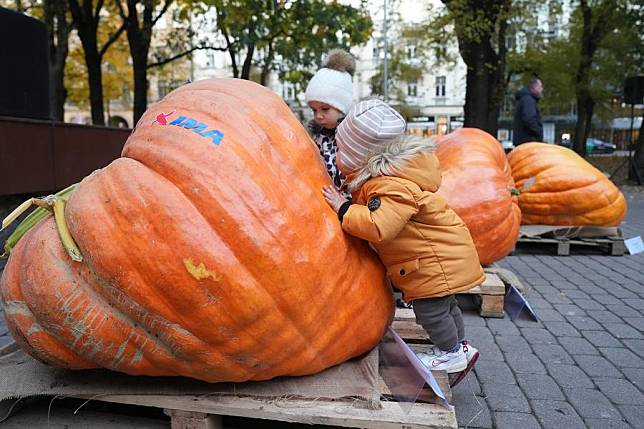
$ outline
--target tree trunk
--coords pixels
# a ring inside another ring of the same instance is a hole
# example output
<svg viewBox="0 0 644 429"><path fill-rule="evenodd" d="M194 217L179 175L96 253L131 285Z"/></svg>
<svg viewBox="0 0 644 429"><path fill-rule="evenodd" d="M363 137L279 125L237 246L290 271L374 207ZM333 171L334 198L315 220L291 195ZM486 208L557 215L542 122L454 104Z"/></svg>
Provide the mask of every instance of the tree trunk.
<svg viewBox="0 0 644 429"><path fill-rule="evenodd" d="M475 10L481 13L490 24L484 34L474 38L462 36L458 37L459 49L461 56L467 67L466 84L466 92L464 110L464 126L482 129L496 137L498 129L498 117L505 92L506 82L504 78L506 59L505 35L507 27L507 18L504 16L509 7L509 0L496 0L480 1L468 0L466 8L470 10ZM471 24L465 20L456 19L455 23L457 35L469 34L466 28ZM443 0L447 7L455 7L455 3L450 0Z"/></svg>
<svg viewBox="0 0 644 429"><path fill-rule="evenodd" d="M100 18L100 12L103 2L99 0L95 16L91 0L85 0L81 7L77 0L69 0L69 6L72 14L74 26L76 27L83 49L85 62L87 67L90 97L90 104L92 123L96 125L105 125L103 101L102 84L101 55L99 52L97 44L97 35L98 25Z"/></svg>
<svg viewBox="0 0 644 429"><path fill-rule="evenodd" d="M633 158L633 164L629 170L628 175L629 179L637 181L640 185L644 184L644 122L643 120L639 130L638 140L635 143L635 152Z"/></svg>
<svg viewBox="0 0 644 429"><path fill-rule="evenodd" d="M147 66L147 57L149 48L149 44L145 51L132 56L133 63L134 83L133 119L133 126L135 126L147 108L147 95L148 89Z"/></svg>
<svg viewBox="0 0 644 429"><path fill-rule="evenodd" d="M243 64L240 78L248 80L250 79L250 74L254 52L255 46L254 44L249 44L247 48L246 57Z"/></svg>
<svg viewBox="0 0 644 429"><path fill-rule="evenodd" d="M271 68L274 56L273 48L272 43L269 43L268 48L268 53L262 65L262 68L260 76L260 83L263 87L267 85L267 81Z"/></svg>
<svg viewBox="0 0 644 429"><path fill-rule="evenodd" d="M96 32L84 35L85 42L82 43L85 55L84 55L87 68L88 76L89 89L92 124L97 125L105 125L103 98L102 77L101 58L98 52L96 42Z"/></svg>
<svg viewBox="0 0 644 429"><path fill-rule="evenodd" d="M124 23L132 60L134 83L133 126L135 126L147 108L147 101L148 81L147 77L148 57L152 36L152 30L155 24L158 20L167 10L172 2L172 0L166 0L162 9L156 17L153 16L155 6L155 2L151 1L142 1L143 6L142 17L140 20L137 9L140 0L127 0L128 10L127 16L119 1L117 4Z"/></svg>
<svg viewBox="0 0 644 429"><path fill-rule="evenodd" d="M610 18L615 9L610 2L600 3L596 5L595 11L588 5L586 0L581 0L579 6L581 11L583 22L581 41L580 58L576 74L577 122L573 139L573 150L581 156L586 156L586 141L590 133L595 102L591 92L591 75L593 58L601 41L613 29Z"/></svg>
<svg viewBox="0 0 644 429"><path fill-rule="evenodd" d="M66 100L67 92L64 83L64 73L65 65L68 54L68 40L71 27L67 20L67 3L64 1L46 0L44 6L45 22L49 31L49 46L50 54L49 58L50 74L50 101L51 111L53 119L60 121L64 121L64 105Z"/></svg>

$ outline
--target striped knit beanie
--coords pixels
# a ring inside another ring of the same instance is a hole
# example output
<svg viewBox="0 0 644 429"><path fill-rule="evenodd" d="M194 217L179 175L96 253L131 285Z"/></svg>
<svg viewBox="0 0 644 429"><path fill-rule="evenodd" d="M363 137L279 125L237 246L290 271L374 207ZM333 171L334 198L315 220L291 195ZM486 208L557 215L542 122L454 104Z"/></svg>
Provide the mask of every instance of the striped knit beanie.
<svg viewBox="0 0 644 429"><path fill-rule="evenodd" d="M336 134L338 149L339 164L344 175L350 174L365 166L370 157L379 151L383 145L404 133L406 128L406 123L403 117L394 109L379 99L360 101L353 106L343 121L339 124Z"/></svg>

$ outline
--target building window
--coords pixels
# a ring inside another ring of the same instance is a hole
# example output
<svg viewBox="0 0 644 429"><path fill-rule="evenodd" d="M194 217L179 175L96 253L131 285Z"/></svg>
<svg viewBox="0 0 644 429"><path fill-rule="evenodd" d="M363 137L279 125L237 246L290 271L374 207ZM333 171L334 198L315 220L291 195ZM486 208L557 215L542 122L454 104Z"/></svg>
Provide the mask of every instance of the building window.
<svg viewBox="0 0 644 429"><path fill-rule="evenodd" d="M286 100L294 100L295 98L295 89L293 85L294 84L287 83L283 85L283 98Z"/></svg>
<svg viewBox="0 0 644 429"><path fill-rule="evenodd" d="M215 54L212 52L208 52L206 55L206 67L209 68L214 68L215 66Z"/></svg>
<svg viewBox="0 0 644 429"><path fill-rule="evenodd" d="M437 76L435 80L435 93L436 97L445 97L446 93L446 77L444 76Z"/></svg>
<svg viewBox="0 0 644 429"><path fill-rule="evenodd" d="M407 60L408 59L410 59L411 60L416 58L416 47L414 46L408 46L406 49Z"/></svg>
<svg viewBox="0 0 644 429"><path fill-rule="evenodd" d="M417 88L417 82L415 81L413 82L408 82L407 87L407 95L411 97L417 97L418 93Z"/></svg>

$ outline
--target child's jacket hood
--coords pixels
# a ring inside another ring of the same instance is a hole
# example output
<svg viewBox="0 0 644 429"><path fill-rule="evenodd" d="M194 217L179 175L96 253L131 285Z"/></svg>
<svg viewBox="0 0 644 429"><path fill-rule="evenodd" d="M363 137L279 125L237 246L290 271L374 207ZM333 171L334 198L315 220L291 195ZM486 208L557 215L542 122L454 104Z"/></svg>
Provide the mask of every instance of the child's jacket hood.
<svg viewBox="0 0 644 429"><path fill-rule="evenodd" d="M348 177L346 182L349 190L353 192L358 189L368 180L373 177L384 176L393 176L409 180L415 183L424 191L435 192L439 189L441 182L440 164L438 158L434 155L435 145L432 140L402 138L383 146L382 151L371 156L367 163L364 167Z"/></svg>

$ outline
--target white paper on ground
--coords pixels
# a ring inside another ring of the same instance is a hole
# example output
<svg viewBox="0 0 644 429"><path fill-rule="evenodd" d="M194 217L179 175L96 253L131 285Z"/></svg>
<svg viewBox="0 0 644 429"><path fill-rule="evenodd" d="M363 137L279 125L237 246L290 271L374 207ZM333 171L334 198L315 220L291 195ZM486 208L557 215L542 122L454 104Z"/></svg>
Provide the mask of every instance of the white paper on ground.
<svg viewBox="0 0 644 429"><path fill-rule="evenodd" d="M637 236L629 239L624 240L624 243L628 250L631 255L634 255L639 253L644 252L644 243L641 236Z"/></svg>

